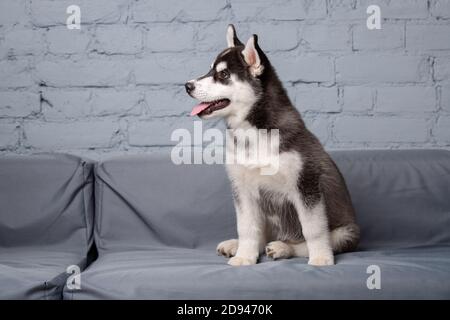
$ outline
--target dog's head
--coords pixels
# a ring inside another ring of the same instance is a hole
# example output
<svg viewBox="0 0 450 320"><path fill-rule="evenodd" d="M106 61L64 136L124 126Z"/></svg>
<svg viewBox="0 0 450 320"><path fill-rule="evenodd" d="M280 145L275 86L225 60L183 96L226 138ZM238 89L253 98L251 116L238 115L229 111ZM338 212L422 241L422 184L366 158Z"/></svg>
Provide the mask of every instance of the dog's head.
<svg viewBox="0 0 450 320"><path fill-rule="evenodd" d="M264 71L264 66L263 62L266 58L259 47L257 41L257 35L252 35L245 45L238 39L235 29L233 25L229 25L226 36L228 48L224 50L218 55L207 74L196 79L188 81L185 85L187 93L192 97L201 102L193 108L191 115L197 115L202 118L223 117L230 117L232 116L241 117L248 112L251 107L257 100L262 89L260 78Z"/></svg>

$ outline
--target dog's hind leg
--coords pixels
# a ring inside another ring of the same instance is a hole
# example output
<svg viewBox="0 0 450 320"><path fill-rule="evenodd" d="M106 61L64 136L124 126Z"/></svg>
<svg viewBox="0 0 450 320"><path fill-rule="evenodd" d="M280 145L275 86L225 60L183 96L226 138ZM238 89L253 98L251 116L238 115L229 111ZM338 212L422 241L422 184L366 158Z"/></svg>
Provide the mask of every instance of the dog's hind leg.
<svg viewBox="0 0 450 320"><path fill-rule="evenodd" d="M359 227L353 224L350 224L345 226L339 227L331 231L330 236L332 249L334 253L341 253L355 249L359 235ZM267 244L266 249L265 249L267 256L274 259L284 259L292 257L309 257L308 248L306 242L304 241L296 243L281 241L274 241Z"/></svg>
<svg viewBox="0 0 450 320"><path fill-rule="evenodd" d="M273 241L268 243L265 249L267 256L275 260L278 259L285 259L293 257L308 257L308 251L307 246L305 241L298 243L293 243L282 241Z"/></svg>

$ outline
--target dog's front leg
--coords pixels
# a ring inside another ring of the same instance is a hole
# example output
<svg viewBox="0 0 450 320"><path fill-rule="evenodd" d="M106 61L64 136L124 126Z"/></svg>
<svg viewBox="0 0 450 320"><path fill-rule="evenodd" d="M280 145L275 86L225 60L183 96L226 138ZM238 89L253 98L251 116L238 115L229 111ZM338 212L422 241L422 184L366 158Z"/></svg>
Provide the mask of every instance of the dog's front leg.
<svg viewBox="0 0 450 320"><path fill-rule="evenodd" d="M235 256L228 261L228 264L234 266L249 265L256 264L260 253L264 250L265 243L264 240L264 221L259 209L259 206L256 197L247 192L239 192L239 199L236 199L237 226L238 230L238 248Z"/></svg>

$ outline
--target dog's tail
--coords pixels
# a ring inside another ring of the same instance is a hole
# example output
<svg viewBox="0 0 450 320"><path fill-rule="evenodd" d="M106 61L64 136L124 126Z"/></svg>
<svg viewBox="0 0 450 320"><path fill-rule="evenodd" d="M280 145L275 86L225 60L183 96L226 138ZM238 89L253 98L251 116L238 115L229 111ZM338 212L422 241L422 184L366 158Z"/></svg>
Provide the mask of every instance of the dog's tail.
<svg viewBox="0 0 450 320"><path fill-rule="evenodd" d="M351 251L355 250L359 242L359 237L360 233L358 225L352 223L350 224L333 229L330 234L331 245L334 253L339 253ZM299 243L290 245L294 252L294 256L299 257L308 257L308 251L307 246L305 241Z"/></svg>

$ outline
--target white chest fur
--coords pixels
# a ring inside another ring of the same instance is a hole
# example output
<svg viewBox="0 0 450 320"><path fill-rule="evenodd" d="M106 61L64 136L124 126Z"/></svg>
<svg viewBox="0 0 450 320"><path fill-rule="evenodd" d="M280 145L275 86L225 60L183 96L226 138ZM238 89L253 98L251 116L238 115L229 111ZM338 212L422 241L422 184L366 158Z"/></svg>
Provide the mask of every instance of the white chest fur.
<svg viewBox="0 0 450 320"><path fill-rule="evenodd" d="M298 152L292 151L281 153L277 155L273 154L263 159L258 163L230 163L226 166L228 174L234 185L238 190L242 188L258 198L260 190L265 190L280 194L287 196L297 190L297 186L298 178L303 166L301 156ZM263 174L268 172L274 174Z"/></svg>

